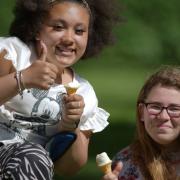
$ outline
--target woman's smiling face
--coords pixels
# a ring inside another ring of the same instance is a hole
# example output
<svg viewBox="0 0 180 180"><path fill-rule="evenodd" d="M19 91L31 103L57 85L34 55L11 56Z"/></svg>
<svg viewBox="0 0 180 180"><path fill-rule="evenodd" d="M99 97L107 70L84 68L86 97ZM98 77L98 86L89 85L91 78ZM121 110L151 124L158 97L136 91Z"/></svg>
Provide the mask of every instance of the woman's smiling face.
<svg viewBox="0 0 180 180"><path fill-rule="evenodd" d="M141 105L141 119L144 123L145 128L150 137L155 141L160 144L164 145L168 145L174 142L174 141L178 141L180 133L180 97L180 91L176 89L173 87L164 87L160 85L156 85L158 86L153 87L147 97L146 102L147 103L151 104L151 107L146 107L145 105ZM169 115L168 111L170 112L177 113L175 114L179 113L176 117L173 117L170 113ZM159 109L160 107L166 107L161 110L160 112ZM159 113L155 115L155 113L158 109ZM169 110L167 111L167 106Z"/></svg>
<svg viewBox="0 0 180 180"><path fill-rule="evenodd" d="M88 38L88 33L90 17L88 10L80 4L71 2L62 2L54 5L50 10L49 17L42 27L42 29L37 37L44 42L47 47L47 61L55 65L61 69L68 67L72 65L80 59L83 55L86 49Z"/></svg>

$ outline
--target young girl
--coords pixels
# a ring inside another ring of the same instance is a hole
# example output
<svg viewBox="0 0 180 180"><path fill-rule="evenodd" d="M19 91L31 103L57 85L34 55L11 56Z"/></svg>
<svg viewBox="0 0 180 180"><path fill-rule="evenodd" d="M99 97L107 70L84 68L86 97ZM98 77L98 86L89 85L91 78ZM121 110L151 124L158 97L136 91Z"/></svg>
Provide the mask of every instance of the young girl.
<svg viewBox="0 0 180 180"><path fill-rule="evenodd" d="M112 166L113 172L108 174L103 177L103 180L122 180L126 179L143 180L176 180L180 179L180 67L174 67L168 66L162 68L151 76L146 82L142 88L139 95L137 102L137 137L135 142L128 147L119 152L114 158Z"/></svg>
<svg viewBox="0 0 180 180"><path fill-rule="evenodd" d="M56 171L62 174L73 174L79 170L87 161L89 140L92 133L99 132L103 130L108 124L107 120L109 115L106 111L98 107L97 99L93 88L88 81L82 78L75 73L71 67L75 63L79 60L98 54L103 47L111 43L112 35L112 26L120 19L113 0L102 0L22 0L17 0L14 12L15 18L10 27L10 37L0 38L0 102L1 106L0 111L0 139L1 143L0 152L0 176L4 179L52 179L53 175L53 164L44 148L51 147L50 140L61 132L69 132L70 135L75 134L76 140L60 159L59 157L54 163ZM67 96L65 86L70 83L77 84L80 86L75 94Z"/></svg>

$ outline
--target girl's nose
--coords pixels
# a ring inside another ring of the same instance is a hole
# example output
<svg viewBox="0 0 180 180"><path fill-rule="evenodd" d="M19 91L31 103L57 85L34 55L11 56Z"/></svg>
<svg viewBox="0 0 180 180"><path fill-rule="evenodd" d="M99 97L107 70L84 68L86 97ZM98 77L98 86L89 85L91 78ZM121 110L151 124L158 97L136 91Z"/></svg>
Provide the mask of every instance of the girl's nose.
<svg viewBox="0 0 180 180"><path fill-rule="evenodd" d="M68 30L64 32L62 39L63 43L68 44L66 45L70 45L73 44L74 40L74 33L70 30Z"/></svg>

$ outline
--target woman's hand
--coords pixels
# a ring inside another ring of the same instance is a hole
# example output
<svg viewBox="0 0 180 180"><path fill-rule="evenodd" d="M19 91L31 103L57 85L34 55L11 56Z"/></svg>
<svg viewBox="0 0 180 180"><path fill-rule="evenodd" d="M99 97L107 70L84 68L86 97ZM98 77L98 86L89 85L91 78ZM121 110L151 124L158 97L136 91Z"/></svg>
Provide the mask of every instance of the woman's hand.
<svg viewBox="0 0 180 180"><path fill-rule="evenodd" d="M73 95L65 96L64 97L64 107L62 116L62 120L60 122L60 131L74 131L77 127L83 112L85 104L84 105L84 100L82 96L77 94L71 94Z"/></svg>
<svg viewBox="0 0 180 180"><path fill-rule="evenodd" d="M118 162L113 171L103 176L102 180L118 180L118 177L121 171L123 166L122 162Z"/></svg>
<svg viewBox="0 0 180 180"><path fill-rule="evenodd" d="M27 88L36 88L48 90L54 83L56 79L58 71L57 67L54 64L47 62L47 48L45 44L41 41L40 43L41 47L41 50L40 57L32 63L29 67L22 71L22 81L26 89Z"/></svg>

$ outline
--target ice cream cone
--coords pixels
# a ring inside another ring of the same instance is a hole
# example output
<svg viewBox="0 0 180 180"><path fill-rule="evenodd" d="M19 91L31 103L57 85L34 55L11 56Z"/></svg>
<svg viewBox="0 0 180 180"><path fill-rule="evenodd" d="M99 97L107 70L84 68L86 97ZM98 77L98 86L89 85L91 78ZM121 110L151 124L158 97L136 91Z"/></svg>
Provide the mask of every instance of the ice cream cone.
<svg viewBox="0 0 180 180"><path fill-rule="evenodd" d="M69 84L64 86L68 95L70 95L75 94L77 90L80 86L79 83L69 83Z"/></svg>
<svg viewBox="0 0 180 180"><path fill-rule="evenodd" d="M112 162L108 156L107 153L103 152L103 153L97 155L96 157L96 161L97 165L101 170L104 174L106 174L110 172L111 172L111 166Z"/></svg>
<svg viewBox="0 0 180 180"><path fill-rule="evenodd" d="M104 174L106 174L112 171L111 168L111 163L107 164L103 165L105 166L98 166Z"/></svg>
<svg viewBox="0 0 180 180"><path fill-rule="evenodd" d="M78 88L74 88L68 87L67 86L65 87L68 95L75 94Z"/></svg>

